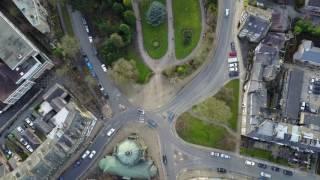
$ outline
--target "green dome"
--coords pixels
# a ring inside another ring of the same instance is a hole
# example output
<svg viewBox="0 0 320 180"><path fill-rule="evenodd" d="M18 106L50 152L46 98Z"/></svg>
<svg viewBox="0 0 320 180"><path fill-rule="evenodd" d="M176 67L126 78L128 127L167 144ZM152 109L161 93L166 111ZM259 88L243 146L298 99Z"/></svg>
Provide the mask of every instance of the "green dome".
<svg viewBox="0 0 320 180"><path fill-rule="evenodd" d="M115 155L122 164L130 166L135 165L142 157L142 151L141 146L134 141L130 140L125 140L118 145L116 149Z"/></svg>

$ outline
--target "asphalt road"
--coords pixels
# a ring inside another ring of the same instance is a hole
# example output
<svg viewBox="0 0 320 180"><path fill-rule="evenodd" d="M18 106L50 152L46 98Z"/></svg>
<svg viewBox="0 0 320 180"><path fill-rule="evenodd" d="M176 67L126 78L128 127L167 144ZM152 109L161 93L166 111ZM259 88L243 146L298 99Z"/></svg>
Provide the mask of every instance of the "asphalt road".
<svg viewBox="0 0 320 180"><path fill-rule="evenodd" d="M198 168L211 168L222 167L234 172L258 178L261 171L272 174L273 179L314 179L318 178L317 176L294 170L294 176L286 176L278 172L271 172L270 168L263 170L256 166L250 167L244 165L245 158L239 155L226 152L225 153L230 155L231 159L214 158L209 155L210 151L223 152L220 150L215 150L207 148L202 148L186 143L176 136L173 123L162 117L163 113L170 111L176 114L179 114L191 107L194 104L218 91L229 79L227 68L227 56L232 38L233 19L236 3L232 0L219 0L219 14L217 30L217 48L209 64L201 70L199 74L182 89L178 92L175 98L166 105L154 112L146 112L145 120L151 119L157 122L158 126L155 130L159 133L161 148L161 154L167 156L168 162L164 167L167 179L171 180L176 179L176 175L182 170ZM89 43L88 36L84 29L82 22L80 13L76 11L71 13L74 31L80 42L81 49L88 57L94 68L94 70L97 75L97 79L102 85L110 97L109 101L112 109L115 114L105 125L88 149L97 151L96 157L101 153L110 140L104 134L112 127L119 128L129 121L137 119L137 109L128 102L127 98L123 96L110 80L103 70L102 72L100 60L95 56L92 45ZM84 159L78 167L71 167L60 176L66 179L79 179L96 160ZM186 159L177 161L174 157L177 151L185 155ZM225 17L224 12L224 8L229 8L231 13L229 17ZM119 104L125 105L128 109L124 111L119 110ZM270 165L273 163L266 162L262 163ZM255 159L254 162L263 162Z"/></svg>

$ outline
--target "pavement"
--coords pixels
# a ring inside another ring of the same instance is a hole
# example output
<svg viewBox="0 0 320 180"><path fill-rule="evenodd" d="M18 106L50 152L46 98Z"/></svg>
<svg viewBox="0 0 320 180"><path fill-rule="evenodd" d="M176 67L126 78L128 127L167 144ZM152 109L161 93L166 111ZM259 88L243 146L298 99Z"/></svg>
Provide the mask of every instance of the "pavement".
<svg viewBox="0 0 320 180"><path fill-rule="evenodd" d="M233 40L231 34L236 23L234 21L234 12L237 5L233 0L219 0L219 12L217 34L217 47L214 54L210 58L210 63L206 66L187 84L165 105L153 111L149 111L145 113L145 119L152 119L159 125L156 129L160 139L161 156L166 155L168 161L164 168L167 179L172 180L176 179L178 173L186 169L212 168L221 167L225 168L229 171L257 178L259 177L262 171L271 174L273 179L279 179L283 180L290 179L320 179L314 174L310 174L292 169L294 176L286 176L279 172L272 172L269 167L272 165L286 169L290 169L272 163L255 159L244 157L235 153L225 152L220 150L189 144L178 137L175 130L175 118L168 120L165 116L169 112L176 114L176 117L197 103L214 94L230 80L228 76L227 65L227 56L231 41ZM82 51L87 55L94 68L97 75L97 80L101 83L105 90L109 95L109 102L114 113L113 117L105 123L104 127L96 138L92 142L88 149L97 151L96 157L103 152L104 147L112 140L112 137L107 137L106 132L112 127L118 130L129 121L138 119L137 108L130 104L126 97L120 93L120 92L101 68L101 63L94 53L92 44L89 43L88 37L81 20L82 16L78 11L70 12L72 19L73 26L76 36L79 40ZM80 166L74 167L69 167L60 177L64 179L81 179L92 164L97 162L95 158L91 159L88 158L81 161ZM256 166L246 166L244 163L247 158L256 162L260 162L268 165L268 169L262 169ZM213 151L230 155L231 159L226 159L219 157L212 157L209 153ZM229 8L231 13L229 17L225 17L224 12L224 8ZM183 159L176 159L176 151L183 155ZM125 110L119 109L119 104L126 106Z"/></svg>

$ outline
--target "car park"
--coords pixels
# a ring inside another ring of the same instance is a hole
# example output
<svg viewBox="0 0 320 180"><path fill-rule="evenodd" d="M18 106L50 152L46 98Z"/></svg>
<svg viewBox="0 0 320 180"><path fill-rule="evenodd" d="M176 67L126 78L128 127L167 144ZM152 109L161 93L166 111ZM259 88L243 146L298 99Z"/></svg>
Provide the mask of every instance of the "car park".
<svg viewBox="0 0 320 180"><path fill-rule="evenodd" d="M80 157L83 159L85 159L90 153L90 151L88 150L84 151L86 152Z"/></svg>
<svg viewBox="0 0 320 180"><path fill-rule="evenodd" d="M245 163L245 165L254 166L255 164L255 162L254 161L246 160Z"/></svg>
<svg viewBox="0 0 320 180"><path fill-rule="evenodd" d="M93 149L89 156L90 159L92 159L96 153L95 149L94 151Z"/></svg>
<svg viewBox="0 0 320 180"><path fill-rule="evenodd" d="M271 166L271 170L277 172L281 171L280 170L280 168L279 167Z"/></svg>
<svg viewBox="0 0 320 180"><path fill-rule="evenodd" d="M292 176L293 174L293 172L289 170L283 170L283 174L288 176Z"/></svg>
<svg viewBox="0 0 320 180"><path fill-rule="evenodd" d="M267 165L262 163L258 163L258 167L264 169L268 168L267 167Z"/></svg>
<svg viewBox="0 0 320 180"><path fill-rule="evenodd" d="M16 128L18 132L22 133L24 130L23 131L22 127L19 126Z"/></svg>
<svg viewBox="0 0 320 180"><path fill-rule="evenodd" d="M116 131L114 130L116 129L112 128L107 132L107 136L109 137Z"/></svg>
<svg viewBox="0 0 320 180"><path fill-rule="evenodd" d="M102 64L101 67L105 73L106 71L107 73L107 69L105 64Z"/></svg>
<svg viewBox="0 0 320 180"><path fill-rule="evenodd" d="M226 173L228 171L224 168L217 168L217 172L222 173Z"/></svg>
<svg viewBox="0 0 320 180"><path fill-rule="evenodd" d="M266 172L261 172L260 174L262 177L271 178L271 174L265 173Z"/></svg>
<svg viewBox="0 0 320 180"><path fill-rule="evenodd" d="M221 157L226 159L230 159L230 156L226 154L221 153L220 156Z"/></svg>

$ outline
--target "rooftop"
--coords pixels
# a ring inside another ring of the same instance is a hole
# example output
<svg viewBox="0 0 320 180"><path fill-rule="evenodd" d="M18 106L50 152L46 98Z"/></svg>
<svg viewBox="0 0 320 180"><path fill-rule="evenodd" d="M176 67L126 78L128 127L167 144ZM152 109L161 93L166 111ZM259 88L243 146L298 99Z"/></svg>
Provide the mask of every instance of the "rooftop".
<svg viewBox="0 0 320 180"><path fill-rule="evenodd" d="M309 0L308 2L308 6L311 6L320 7L320 1L318 0Z"/></svg>
<svg viewBox="0 0 320 180"><path fill-rule="evenodd" d="M9 68L13 70L23 61L36 49L17 28L15 28L13 24L0 12L0 44L2 45L0 48L0 58Z"/></svg>
<svg viewBox="0 0 320 180"><path fill-rule="evenodd" d="M310 61L316 63L320 63L320 48L313 46L313 45L312 41L307 40L303 40L298 50L294 55L294 59L295 59L303 61Z"/></svg>
<svg viewBox="0 0 320 180"><path fill-rule="evenodd" d="M252 42L257 42L261 40L265 35L269 29L270 27L270 21L269 21L258 16L249 15L244 24L242 28L239 33L239 37L241 38L246 37Z"/></svg>

